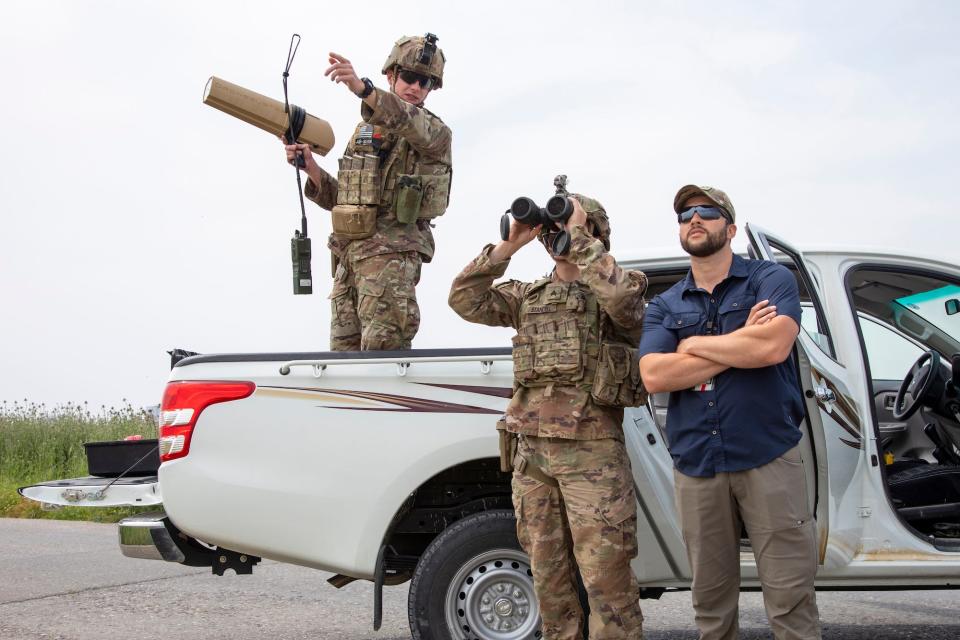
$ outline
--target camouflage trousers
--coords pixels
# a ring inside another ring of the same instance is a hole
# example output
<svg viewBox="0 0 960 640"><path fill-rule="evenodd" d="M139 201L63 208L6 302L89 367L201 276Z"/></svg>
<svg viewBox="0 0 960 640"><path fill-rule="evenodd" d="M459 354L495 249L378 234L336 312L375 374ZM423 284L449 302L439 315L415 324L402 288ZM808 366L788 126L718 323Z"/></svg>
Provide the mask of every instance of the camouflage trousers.
<svg viewBox="0 0 960 640"><path fill-rule="evenodd" d="M330 295L331 307L330 349L334 351L391 350L409 349L420 324L420 314L414 287L419 282L422 258L416 251L410 251L361 257L348 256L340 262L335 275L333 289Z"/></svg>
<svg viewBox="0 0 960 640"><path fill-rule="evenodd" d="M520 454L558 482L559 487L552 487L514 470L512 485L519 541L530 557L536 591L540 606L544 640L572 640L582 638L583 612L578 599L576 573L578 567L590 605L589 634L590 639L642 638L642 615L639 603L639 587L629 563L638 553L636 537L636 501L629 461L624 443L614 439L578 440L521 436L518 447Z"/></svg>

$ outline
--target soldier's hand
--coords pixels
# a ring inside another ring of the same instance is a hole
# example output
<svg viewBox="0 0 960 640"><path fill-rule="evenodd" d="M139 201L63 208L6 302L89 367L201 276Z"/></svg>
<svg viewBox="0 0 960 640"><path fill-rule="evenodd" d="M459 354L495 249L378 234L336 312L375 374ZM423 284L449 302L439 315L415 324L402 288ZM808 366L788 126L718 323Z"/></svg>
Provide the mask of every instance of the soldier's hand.
<svg viewBox="0 0 960 640"><path fill-rule="evenodd" d="M762 300L754 305L751 309L744 326L759 325L765 324L777 316L775 305L770 305L768 300Z"/></svg>
<svg viewBox="0 0 960 640"><path fill-rule="evenodd" d="M525 245L537 238L537 237L543 225L538 225L533 227L520 223L511 216L510 220L511 222L508 240L502 241L496 245L491 255L492 262L498 262L510 257Z"/></svg>
<svg viewBox="0 0 960 640"><path fill-rule="evenodd" d="M304 166L299 168L308 174L315 182L319 182L321 173L321 169L316 163L313 153L308 144L299 143L294 145L288 144L286 138L281 135L280 140L283 142L286 153L286 159L289 164L294 164L298 152L304 160Z"/></svg>
<svg viewBox="0 0 960 640"><path fill-rule="evenodd" d="M587 220L587 215L585 211L578 200L572 197L567 197L573 205L573 211L564 226L564 227L568 232L572 231L572 228L577 225L582 225L586 226Z"/></svg>
<svg viewBox="0 0 960 640"><path fill-rule="evenodd" d="M342 83L353 93L357 94L363 91L364 87L364 83L358 77L350 61L342 55L333 52L329 52L329 62L331 66L325 71L324 76L328 76L331 81Z"/></svg>
<svg viewBox="0 0 960 640"><path fill-rule="evenodd" d="M527 244L536 238L542 228L542 224L533 227L519 222L511 216L511 224L509 237L506 242L515 245L517 249Z"/></svg>

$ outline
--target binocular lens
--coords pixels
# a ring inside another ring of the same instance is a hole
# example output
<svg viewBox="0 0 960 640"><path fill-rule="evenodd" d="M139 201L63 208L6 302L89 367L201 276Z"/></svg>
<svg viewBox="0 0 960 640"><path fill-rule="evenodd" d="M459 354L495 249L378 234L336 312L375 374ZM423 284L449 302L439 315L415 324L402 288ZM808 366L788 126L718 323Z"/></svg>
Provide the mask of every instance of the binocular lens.
<svg viewBox="0 0 960 640"><path fill-rule="evenodd" d="M520 197L513 201L510 210L511 214L518 222L532 226L540 223L539 218L540 209L533 200L527 197Z"/></svg>
<svg viewBox="0 0 960 640"><path fill-rule="evenodd" d="M550 219L555 222L565 223L569 218L573 211L573 207L568 197L557 195L552 197L547 201L546 208L547 214Z"/></svg>

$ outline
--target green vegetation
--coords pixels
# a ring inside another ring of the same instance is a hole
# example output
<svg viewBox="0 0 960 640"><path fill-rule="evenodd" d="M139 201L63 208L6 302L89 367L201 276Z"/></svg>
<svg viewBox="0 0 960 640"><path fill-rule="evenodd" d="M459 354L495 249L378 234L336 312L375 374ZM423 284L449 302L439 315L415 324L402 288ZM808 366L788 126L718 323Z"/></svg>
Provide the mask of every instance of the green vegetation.
<svg viewBox="0 0 960 640"><path fill-rule="evenodd" d="M22 498L16 488L46 480L81 477L88 475L86 458L83 443L116 440L136 434L149 438L156 437L155 421L148 412L136 409L128 404L119 409L103 407L95 411L86 406L69 403L51 408L40 403L1 401L0 406L0 517L47 518L112 522L147 509L141 508L87 508L67 507L51 511L43 510L41 504Z"/></svg>

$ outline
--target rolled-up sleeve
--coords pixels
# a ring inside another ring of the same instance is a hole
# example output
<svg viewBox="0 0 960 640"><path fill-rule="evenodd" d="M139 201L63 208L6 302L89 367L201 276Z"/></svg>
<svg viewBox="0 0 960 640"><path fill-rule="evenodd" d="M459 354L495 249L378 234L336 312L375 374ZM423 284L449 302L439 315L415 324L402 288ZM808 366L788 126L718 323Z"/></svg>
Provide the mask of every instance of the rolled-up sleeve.
<svg viewBox="0 0 960 640"><path fill-rule="evenodd" d="M658 296L648 304L644 317L642 334L639 347L639 358L651 353L672 353L676 352L678 341L674 332L666 327L664 321L668 314L662 304L662 299Z"/></svg>
<svg viewBox="0 0 960 640"><path fill-rule="evenodd" d="M769 300L769 304L776 306L776 312L778 316L787 316L791 318L800 326L802 309L800 305L798 284L795 277L785 266L774 263L767 263L770 265L758 273L757 300Z"/></svg>

